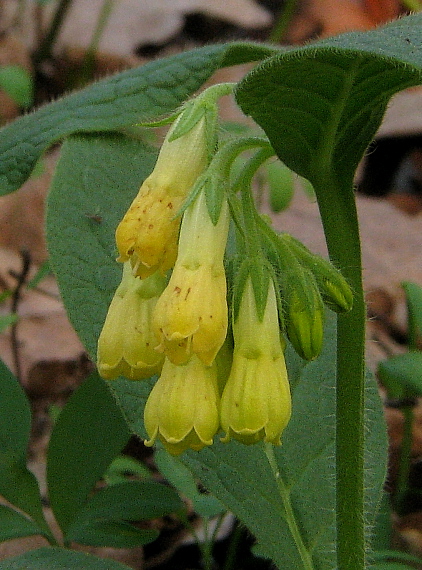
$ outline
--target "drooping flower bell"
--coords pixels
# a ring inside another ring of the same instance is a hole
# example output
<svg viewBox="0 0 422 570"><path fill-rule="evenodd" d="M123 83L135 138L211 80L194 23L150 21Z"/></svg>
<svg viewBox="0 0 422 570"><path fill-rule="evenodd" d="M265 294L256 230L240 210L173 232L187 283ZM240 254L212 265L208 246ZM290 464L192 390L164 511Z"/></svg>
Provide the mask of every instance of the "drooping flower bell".
<svg viewBox="0 0 422 570"><path fill-rule="evenodd" d="M204 116L188 131L172 141L172 136L183 117L183 111L169 131L161 148L154 170L143 183L137 195L116 230L116 241L119 253L118 261L124 262L130 260L135 275L145 278L158 270L164 272L173 266L177 255L177 240L180 223L177 213L196 180L206 167L208 160L207 125Z"/></svg>
<svg viewBox="0 0 422 570"><path fill-rule="evenodd" d="M165 279L161 274L156 273L144 280L133 276L130 263L126 262L123 267L123 275L121 283L117 289L110 305L106 319L98 341L97 364L100 375L107 379L113 379L121 375L125 376L130 379L144 379L160 372L164 359L162 354L158 353L155 349L157 342L151 326L152 313L158 298L165 286Z"/></svg>
<svg viewBox="0 0 422 570"><path fill-rule="evenodd" d="M291 397L283 351L283 342L280 334L276 296L273 282L270 279L266 305L262 320L259 319L251 278L249 277L246 282L240 304L238 315L233 325L234 347L232 368L221 398L221 426L226 433L222 441L226 442L233 438L247 444L251 444L263 439L276 445L280 444L281 435L290 418L291 412Z"/></svg>
<svg viewBox="0 0 422 570"><path fill-rule="evenodd" d="M182 222L179 240L179 253L169 283L157 303L153 317L153 326L157 337L160 341L158 349L163 351L174 364L181 364L187 362L192 354L196 354L205 365L211 365L226 336L228 321L228 314L226 294L226 280L223 262L229 227L229 213L227 204L224 200L217 224L213 224L207 209L205 192L201 192L192 204L185 211Z"/></svg>
<svg viewBox="0 0 422 570"><path fill-rule="evenodd" d="M187 449L199 450L213 443L213 438L219 428L219 399L216 366L207 367L194 355L185 365L176 365L166 358L160 377L154 386L148 398L144 412L144 421L146 430L150 439L144 443L148 446L152 446L157 438L162 442L167 451L173 455L178 455Z"/></svg>

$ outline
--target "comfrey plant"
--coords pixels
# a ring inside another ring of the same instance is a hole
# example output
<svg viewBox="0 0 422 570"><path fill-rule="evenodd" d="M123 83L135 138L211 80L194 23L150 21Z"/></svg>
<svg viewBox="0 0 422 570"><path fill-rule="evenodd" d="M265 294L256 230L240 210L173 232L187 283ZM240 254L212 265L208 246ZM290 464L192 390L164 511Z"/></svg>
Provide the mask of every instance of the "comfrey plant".
<svg viewBox="0 0 422 570"><path fill-rule="evenodd" d="M205 47L151 63L104 80L17 120L0 133L0 186L3 193L15 190L29 175L41 153L53 142L65 138L48 201L47 232L51 260L70 319L105 380L93 384L110 397L101 419L102 433L115 434L123 425L147 443L161 448L158 456L188 470L251 530L257 539L256 552L285 570L356 570L389 568L371 551L371 535L385 479L387 448L381 406L374 381L364 368L365 309L363 300L359 235L353 191L354 171L380 124L388 102L397 91L422 83L421 15L413 15L371 32L346 34L298 48L277 48L249 43L233 43ZM290 235L275 232L269 220L255 209L251 187L256 170L275 157L314 186L331 261L319 257ZM105 526L87 519L89 509L79 514L78 478L64 494L51 474L56 516L73 539L103 545ZM218 125L218 98L225 95L233 96L240 109L262 128L258 136L228 136ZM259 63L237 84L221 84L199 91L217 68L254 61ZM10 476L0 478L0 493L31 517L31 507L16 495ZM145 128L166 124L171 125L159 152L144 141ZM89 383L82 393L98 421L98 400ZM82 495L86 499L101 470L91 470ZM33 557L63 557L60 548L48 554L28 554L25 563ZM107 536L124 528L121 524L106 525ZM92 444L85 432L77 452ZM98 434L97 428L87 422L86 431ZM51 473L60 473L58 461Z"/></svg>
<svg viewBox="0 0 422 570"><path fill-rule="evenodd" d="M331 308L340 311L350 311L353 297L349 286L338 270L287 235L278 235L258 213L253 203L251 182L256 170L274 153L266 138L241 138L219 141L216 98L231 92L236 85L220 84L209 88L182 108L163 142L156 164L116 229L116 243L123 265L123 279L112 300L98 344L98 369L106 379L123 375L135 379L150 377L155 372L161 373L146 402L144 419L151 446L158 437L170 453L179 454L189 448L199 450L212 443L221 426L225 432L224 442L234 438L244 443L255 443L262 440L278 445L291 413L291 400L284 355L284 331L301 357L311 360L318 356L322 347L324 311L323 297ZM235 178L230 170L238 154L247 150L253 153ZM218 379L218 362L222 357L233 362L224 368ZM225 256L231 219L234 235L229 253ZM170 268L168 282L164 289L163 279ZM161 285L161 294L157 294L156 282ZM219 352L225 342L231 347Z"/></svg>

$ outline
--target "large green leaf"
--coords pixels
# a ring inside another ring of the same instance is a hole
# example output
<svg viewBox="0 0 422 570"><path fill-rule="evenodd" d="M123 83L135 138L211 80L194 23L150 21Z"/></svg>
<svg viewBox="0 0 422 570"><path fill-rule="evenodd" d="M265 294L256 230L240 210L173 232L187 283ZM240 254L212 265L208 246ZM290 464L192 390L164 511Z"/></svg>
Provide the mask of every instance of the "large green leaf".
<svg viewBox="0 0 422 570"><path fill-rule="evenodd" d="M180 458L171 455L163 449L157 449L154 456L155 463L161 473L182 495L190 500L196 513L203 517L215 517L225 511L225 508L220 501L210 494L199 491L197 483L191 471L185 466Z"/></svg>
<svg viewBox="0 0 422 570"><path fill-rule="evenodd" d="M117 134L71 136L64 144L48 201L47 222L47 235L52 266L56 274L69 317L78 334L91 356L95 359L97 342L111 299L121 278L122 266L115 261L117 254L114 235L116 227L138 190L142 182L152 169L156 158L156 150L142 143ZM122 408L133 429L144 436L142 417L143 405L152 386L151 381L139 382L120 379L109 384L113 389L117 389L121 395L125 394Z"/></svg>
<svg viewBox="0 0 422 570"><path fill-rule="evenodd" d="M27 468L27 452L31 427L31 414L29 404L17 380L2 361L0 361L0 494L11 503L32 517L40 526L39 531L49 536L49 530L43 517L41 499L38 484L36 478Z"/></svg>
<svg viewBox="0 0 422 570"><path fill-rule="evenodd" d="M349 185L365 149L372 139L381 121L387 104L392 95L399 91L422 82L422 14L417 14L370 32L354 32L277 54L255 67L240 83L236 92L236 98L243 111L250 116L264 129L279 157L292 169L312 182L319 181L324 170L331 169L340 186Z"/></svg>
<svg viewBox="0 0 422 570"><path fill-rule="evenodd" d="M133 525L122 520L114 520L107 518L98 518L100 519L85 520L67 536L67 540L72 541L88 546L116 548L133 548L145 545L155 540L159 536L159 531L138 528Z"/></svg>
<svg viewBox="0 0 422 570"><path fill-rule="evenodd" d="M0 504L0 542L12 539L33 535L37 535L41 534L40 528L34 522L30 520L21 513L5 505Z"/></svg>
<svg viewBox="0 0 422 570"><path fill-rule="evenodd" d="M42 107L34 113L22 117L0 130L0 195L16 190L27 179L43 151L56 141L76 132L111 131L154 120L173 111L206 82L218 68L261 59L275 52L273 48L247 43L235 43L208 46L144 65L103 80L84 89Z"/></svg>
<svg viewBox="0 0 422 570"><path fill-rule="evenodd" d="M43 547L0 562L0 570L7 570L88 570L128 570L129 567L118 562L110 559L105 560L92 555L56 547Z"/></svg>
<svg viewBox="0 0 422 570"><path fill-rule="evenodd" d="M52 266L58 278L61 293L66 300L66 307L71 321L92 357L96 355L96 343L112 296L121 278L122 265L116 262L117 253L114 236L115 228L137 192L142 182L152 169L156 158L156 150L142 143L117 134L82 135L69 138L63 146L61 159L57 167L48 201L47 222L47 235Z"/></svg>
<svg viewBox="0 0 422 570"><path fill-rule="evenodd" d="M379 363L378 371L380 379L387 390L389 398L409 398L422 396L422 352L417 351L393 356Z"/></svg>
<svg viewBox="0 0 422 570"><path fill-rule="evenodd" d="M152 541L158 536L158 532L146 529L139 529L127 523L131 521L141 521L164 516L183 510L184 506L176 491L169 487L154 481L141 482L137 481L126 481L103 489L97 492L78 513L76 518L66 534L66 540L94 546L127 547L138 546Z"/></svg>
<svg viewBox="0 0 422 570"><path fill-rule="evenodd" d="M112 461L121 451L131 435L118 404L102 379L94 372L78 389L72 396L60 415L52 433L48 450L47 475L50 502L55 516L64 534L84 507L89 494Z"/></svg>

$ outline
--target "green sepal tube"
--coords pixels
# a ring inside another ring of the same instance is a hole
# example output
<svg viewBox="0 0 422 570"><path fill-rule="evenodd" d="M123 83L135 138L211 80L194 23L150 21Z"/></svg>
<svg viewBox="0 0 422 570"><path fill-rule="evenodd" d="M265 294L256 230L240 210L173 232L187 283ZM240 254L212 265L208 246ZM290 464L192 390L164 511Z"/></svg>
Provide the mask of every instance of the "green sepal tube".
<svg viewBox="0 0 422 570"><path fill-rule="evenodd" d="M250 277L256 305L258 319L262 320L264 314L267 301L268 290L270 279L274 277L274 272L270 263L263 257L257 257L244 260L238 264L236 260L231 267L236 270L233 281L233 291L232 310L233 320L236 321L237 319L241 302L248 279Z"/></svg>
<svg viewBox="0 0 422 570"><path fill-rule="evenodd" d="M313 360L318 357L322 349L323 341L324 317L324 311L323 302L314 277L312 273L304 267L301 273L286 275L286 281L284 295L286 299L286 331L289 340L298 354L306 360Z"/></svg>
<svg viewBox="0 0 422 570"><path fill-rule="evenodd" d="M289 234L285 233L278 236L280 240L285 242L291 249L300 261L302 265L308 268L313 273L324 303L328 308L338 313L344 313L351 310L353 303L353 293L348 283L341 273L329 260L325 259L318 255L311 252L299 241Z"/></svg>
<svg viewBox="0 0 422 570"><path fill-rule="evenodd" d="M301 264L298 258L286 242L278 239L276 243L272 240L268 240L266 251L274 266L284 318L285 331L289 340L298 354L306 360L312 360L319 356L323 344L324 310L323 301L314 275L311 270Z"/></svg>
<svg viewBox="0 0 422 570"><path fill-rule="evenodd" d="M270 207L273 212L277 213L284 210L289 206L294 194L294 172L284 164L277 160L266 164L264 172L265 172L268 186Z"/></svg>

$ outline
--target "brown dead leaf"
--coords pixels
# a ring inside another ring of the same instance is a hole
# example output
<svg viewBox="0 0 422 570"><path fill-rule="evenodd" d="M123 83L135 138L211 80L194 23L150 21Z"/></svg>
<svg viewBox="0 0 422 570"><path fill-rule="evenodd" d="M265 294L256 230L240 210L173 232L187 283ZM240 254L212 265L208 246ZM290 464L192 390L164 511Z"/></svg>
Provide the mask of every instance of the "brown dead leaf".
<svg viewBox="0 0 422 570"><path fill-rule="evenodd" d="M297 16L293 19L287 35L287 41L291 43L302 43L307 40L316 36L321 38L334 35L353 30L367 30L374 27L374 22L371 17L365 10L363 6L351 0L308 0L302 7Z"/></svg>
<svg viewBox="0 0 422 570"><path fill-rule="evenodd" d="M44 226L45 201L58 153L54 153L43 159L41 167L42 173L38 175L30 177L24 185L16 192L0 197L0 246L12 249L17 252L24 250L28 251L34 264L40 264L48 258L46 244Z"/></svg>
<svg viewBox="0 0 422 570"><path fill-rule="evenodd" d="M402 10L402 3L398 0L363 0L364 9L368 14L374 23L376 25L384 23L392 20L398 17Z"/></svg>

